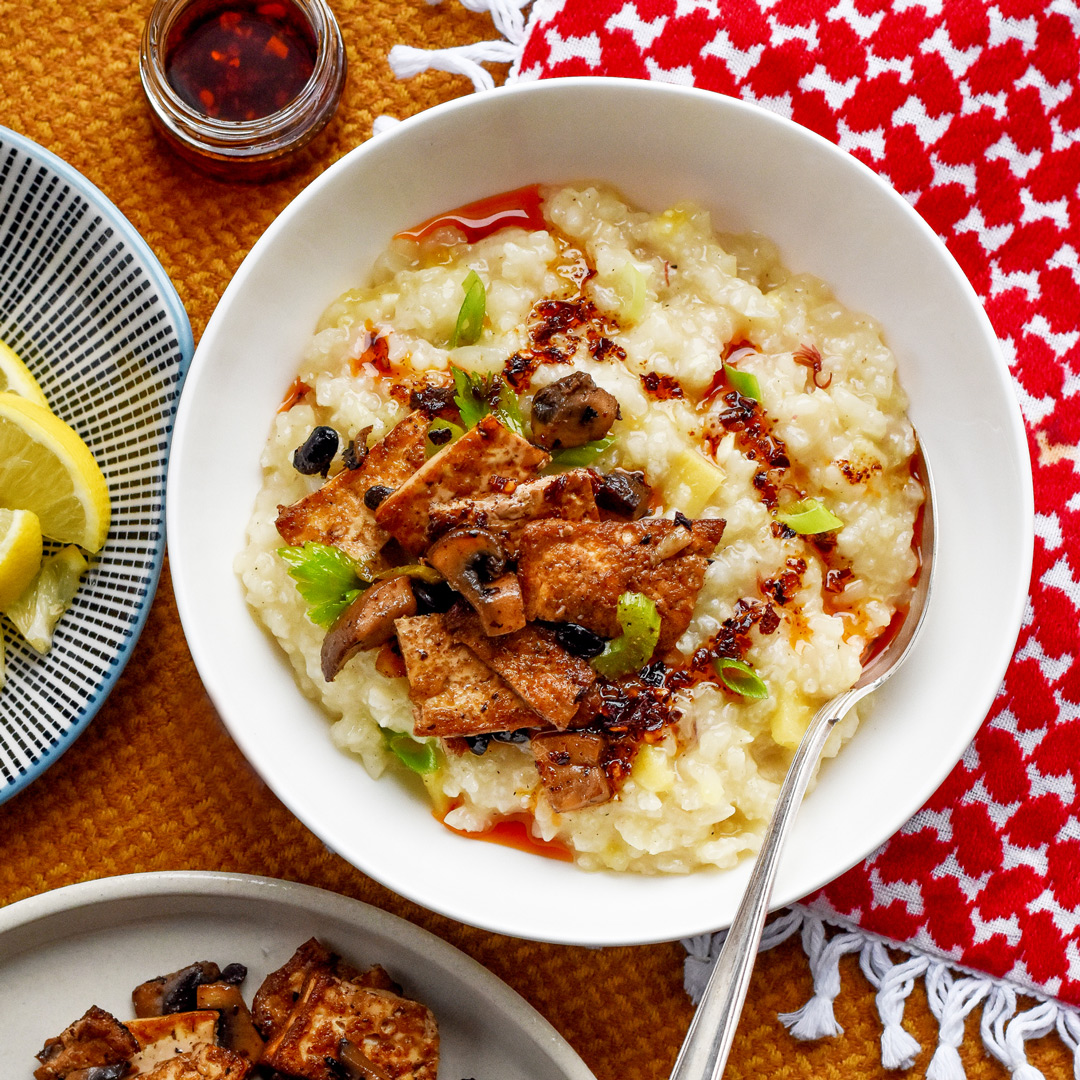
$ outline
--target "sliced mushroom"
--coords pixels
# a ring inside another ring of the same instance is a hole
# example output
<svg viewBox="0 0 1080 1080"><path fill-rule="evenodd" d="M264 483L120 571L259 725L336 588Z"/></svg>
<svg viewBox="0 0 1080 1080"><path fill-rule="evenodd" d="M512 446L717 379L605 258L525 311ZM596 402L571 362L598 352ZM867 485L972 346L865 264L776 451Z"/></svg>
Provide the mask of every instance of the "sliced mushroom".
<svg viewBox="0 0 1080 1080"><path fill-rule="evenodd" d="M428 550L426 558L469 603L479 614L485 632L489 637L505 634L521 629L525 624L524 606L516 574L505 571L506 561L505 552L498 538L486 528L458 528L447 533Z"/></svg>
<svg viewBox="0 0 1080 1080"><path fill-rule="evenodd" d="M646 482L644 472L615 469L610 472L602 475L595 496L596 506L635 521L647 513L651 489Z"/></svg>
<svg viewBox="0 0 1080 1080"><path fill-rule="evenodd" d="M596 385L590 375L583 372L574 372L551 384L536 394L532 406L532 442L548 450L573 448L603 437L621 415L618 401L613 395Z"/></svg>
<svg viewBox="0 0 1080 1080"><path fill-rule="evenodd" d="M401 575L374 586L358 597L337 619L324 638L321 654L321 664L324 677L328 682L333 680L346 662L359 651L384 644L394 635L394 620L415 614L417 607L409 576Z"/></svg>
<svg viewBox="0 0 1080 1080"><path fill-rule="evenodd" d="M65 1074L64 1080L121 1080L128 1073L129 1063L126 1061L107 1066L96 1066L84 1068Z"/></svg>
<svg viewBox="0 0 1080 1080"><path fill-rule="evenodd" d="M239 989L235 986L224 983L212 983L199 986L197 990L197 1005L200 1010L205 1009L215 1010L220 1014L217 1028L218 1044L246 1057L254 1064L261 1059L264 1043L255 1027L252 1017Z"/></svg>
<svg viewBox="0 0 1080 1080"><path fill-rule="evenodd" d="M209 962L197 962L175 972L142 983L132 991L132 1001L137 1018L152 1017L191 1011L196 1008L196 990L199 985L219 981L223 973L216 963Z"/></svg>

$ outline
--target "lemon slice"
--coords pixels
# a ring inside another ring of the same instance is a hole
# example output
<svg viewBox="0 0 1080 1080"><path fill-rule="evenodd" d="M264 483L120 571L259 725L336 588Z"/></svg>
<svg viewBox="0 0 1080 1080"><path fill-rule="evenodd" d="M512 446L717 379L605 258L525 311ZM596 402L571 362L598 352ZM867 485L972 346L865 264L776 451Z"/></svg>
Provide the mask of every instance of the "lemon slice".
<svg viewBox="0 0 1080 1080"><path fill-rule="evenodd" d="M48 404L45 395L29 370L12 349L0 340L0 392L9 391L47 408Z"/></svg>
<svg viewBox="0 0 1080 1080"><path fill-rule="evenodd" d="M27 588L40 568L42 556L42 534L37 516L32 511L0 509L0 611L15 602Z"/></svg>
<svg viewBox="0 0 1080 1080"><path fill-rule="evenodd" d="M49 650L56 625L76 594L81 576L89 565L76 546L70 545L45 559L33 581L16 602L4 608L4 613L37 652L43 654Z"/></svg>
<svg viewBox="0 0 1080 1080"><path fill-rule="evenodd" d="M100 550L107 536L110 519L109 494L105 479L91 452L75 431L47 409L10 392L0 393L0 505L33 511L39 517L42 535L67 543L74 543L91 552Z"/></svg>

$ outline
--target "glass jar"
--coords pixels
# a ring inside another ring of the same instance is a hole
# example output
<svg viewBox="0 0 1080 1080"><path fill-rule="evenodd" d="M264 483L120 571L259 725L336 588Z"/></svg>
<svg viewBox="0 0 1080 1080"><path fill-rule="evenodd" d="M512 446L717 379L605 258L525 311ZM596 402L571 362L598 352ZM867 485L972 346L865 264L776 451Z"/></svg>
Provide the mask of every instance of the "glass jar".
<svg viewBox="0 0 1080 1080"><path fill-rule="evenodd" d="M346 57L339 26L325 0L156 0L143 33L139 73L155 124L167 143L189 162L218 179L263 180L279 174L298 162L297 155L330 121L338 105L346 76ZM310 66L310 75L291 99L279 104L257 93L249 106L236 107L236 94L257 83L263 89L284 83L281 65L292 45L279 16L287 16L300 33L305 73ZM175 61L187 47L203 50L181 83ZM233 108L219 116L215 91L229 86ZM222 47L230 31L236 36L235 46Z"/></svg>

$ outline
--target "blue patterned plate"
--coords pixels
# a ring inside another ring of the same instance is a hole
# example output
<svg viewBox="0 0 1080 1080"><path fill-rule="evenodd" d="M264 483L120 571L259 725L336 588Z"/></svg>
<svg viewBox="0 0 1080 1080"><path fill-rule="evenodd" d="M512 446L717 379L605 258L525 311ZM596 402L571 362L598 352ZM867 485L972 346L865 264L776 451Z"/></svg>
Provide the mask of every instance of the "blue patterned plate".
<svg viewBox="0 0 1080 1080"><path fill-rule="evenodd" d="M193 350L191 327L175 289L145 241L104 195L69 165L27 139L0 126L0 337L18 353L43 388L53 410L77 430L100 464L111 489L112 522L106 546L92 561L72 606L61 619L49 655L40 658L5 621L6 683L0 693L0 803L34 780L73 742L101 705L127 661L144 624L155 591L164 555L164 490L169 443L180 386Z"/></svg>

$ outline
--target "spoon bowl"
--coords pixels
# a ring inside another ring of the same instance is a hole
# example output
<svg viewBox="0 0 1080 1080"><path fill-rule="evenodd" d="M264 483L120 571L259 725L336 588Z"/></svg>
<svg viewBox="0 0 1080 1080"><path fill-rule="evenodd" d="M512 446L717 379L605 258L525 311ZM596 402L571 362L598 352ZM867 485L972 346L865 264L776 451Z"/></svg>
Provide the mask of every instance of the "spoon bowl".
<svg viewBox="0 0 1080 1080"><path fill-rule="evenodd" d="M860 678L853 686L824 704L812 719L791 762L745 892L675 1064L670 1080L718 1080L722 1075L741 1012L760 941L774 881L783 846L832 729L858 701L880 686L897 670L910 653L924 623L933 584L936 537L934 483L921 442L917 438L915 460L924 491L924 503L915 529L920 565L910 603L894 633L866 659Z"/></svg>

